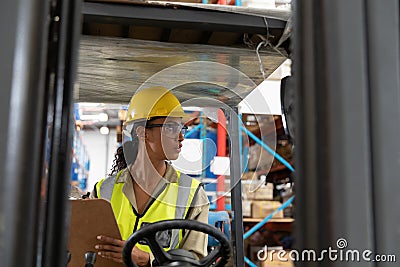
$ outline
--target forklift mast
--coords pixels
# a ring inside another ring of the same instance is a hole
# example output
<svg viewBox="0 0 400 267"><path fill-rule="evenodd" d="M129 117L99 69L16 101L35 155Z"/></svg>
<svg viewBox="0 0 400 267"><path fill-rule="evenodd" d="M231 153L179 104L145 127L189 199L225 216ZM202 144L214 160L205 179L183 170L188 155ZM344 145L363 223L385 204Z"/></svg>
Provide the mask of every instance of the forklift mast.
<svg viewBox="0 0 400 267"><path fill-rule="evenodd" d="M8 1L2 1L0 31L2 38L0 53L1 57L1 122L3 126L1 133L0 157L1 161L0 188L1 199L0 212L0 250L1 266L66 266L67 262L68 208L67 202L69 189L71 158L72 118L73 90L77 67L77 58L80 29L80 1L76 0L40 1L36 0Z"/></svg>

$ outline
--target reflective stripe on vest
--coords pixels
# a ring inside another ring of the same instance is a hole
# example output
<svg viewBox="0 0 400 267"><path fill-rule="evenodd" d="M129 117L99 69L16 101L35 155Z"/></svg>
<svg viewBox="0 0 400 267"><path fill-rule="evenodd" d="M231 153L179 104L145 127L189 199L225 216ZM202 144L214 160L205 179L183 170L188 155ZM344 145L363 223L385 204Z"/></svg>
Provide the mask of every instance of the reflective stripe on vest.
<svg viewBox="0 0 400 267"><path fill-rule="evenodd" d="M184 219L187 214L200 185L199 181L185 174L181 174L177 171L178 179L178 183L168 183L156 198L151 199L152 203L148 206L142 215L138 215L134 210L131 204L122 191L124 183L115 183L123 171L119 171L116 176L109 177L98 182L96 186L98 197L108 199L111 203L120 231L123 240L125 240L136 230L140 229L143 223L152 223L158 221L170 219ZM168 236L168 244L166 250L173 248L177 248L183 237L181 230L173 230ZM137 246L144 251L150 252L149 246L138 244Z"/></svg>
<svg viewBox="0 0 400 267"><path fill-rule="evenodd" d="M191 188L191 184L193 179L184 174L179 174L181 173L177 172L180 177L179 181L178 194L179 197L177 198L175 214L175 218L179 219L183 219L184 218L185 212L188 206L190 206L191 202L188 202L190 194ZM172 232L172 241L171 245L172 249L177 247L179 242L182 238L183 237L179 237L179 233L183 232L178 229L173 229Z"/></svg>
<svg viewBox="0 0 400 267"><path fill-rule="evenodd" d="M97 197L100 198L106 199L109 201L111 201L112 194L113 192L113 188L117 177L119 177L120 173L120 172L116 175L110 176L105 179L100 180L96 185L96 187Z"/></svg>

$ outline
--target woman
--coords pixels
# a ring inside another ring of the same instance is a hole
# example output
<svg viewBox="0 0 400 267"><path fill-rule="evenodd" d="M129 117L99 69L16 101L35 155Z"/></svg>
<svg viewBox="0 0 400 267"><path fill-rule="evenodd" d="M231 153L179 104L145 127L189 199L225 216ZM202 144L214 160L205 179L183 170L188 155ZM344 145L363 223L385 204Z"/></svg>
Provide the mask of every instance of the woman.
<svg viewBox="0 0 400 267"><path fill-rule="evenodd" d="M168 89L160 87L154 87L140 91L132 97L128 110L128 115L124 125L124 144L117 151L113 175L102 180L96 184L93 196L110 200L121 233L122 241L102 235L97 236L100 241L96 248L100 256L117 262L122 262L122 250L126 239L133 233L148 223L170 219L193 219L207 224L209 203L205 191L198 181L175 170L168 161L178 158L187 128L182 121L187 117L178 100ZM188 250L197 258L205 257L207 250L207 235L199 232L173 230L162 234L161 239L166 250L177 248ZM132 251L132 260L139 266L150 266L154 259L148 245L138 243Z"/></svg>

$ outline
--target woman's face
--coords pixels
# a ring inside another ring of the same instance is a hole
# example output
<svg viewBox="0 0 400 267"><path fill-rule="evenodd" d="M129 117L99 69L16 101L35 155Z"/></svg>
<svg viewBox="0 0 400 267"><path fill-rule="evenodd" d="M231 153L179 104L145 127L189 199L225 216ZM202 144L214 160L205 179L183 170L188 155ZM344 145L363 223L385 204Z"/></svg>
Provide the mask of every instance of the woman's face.
<svg viewBox="0 0 400 267"><path fill-rule="evenodd" d="M147 122L145 135L146 139L146 147L148 155L151 159L160 160L176 160L178 157L182 146L183 136L181 132L182 124L182 119L180 118L166 117L168 118L158 118L148 123Z"/></svg>

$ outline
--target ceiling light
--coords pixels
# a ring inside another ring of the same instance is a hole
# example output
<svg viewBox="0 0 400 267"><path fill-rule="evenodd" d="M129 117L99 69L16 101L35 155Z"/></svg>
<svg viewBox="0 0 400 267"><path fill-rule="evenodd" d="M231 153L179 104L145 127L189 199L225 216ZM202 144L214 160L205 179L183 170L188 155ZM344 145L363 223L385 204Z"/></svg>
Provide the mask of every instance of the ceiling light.
<svg viewBox="0 0 400 267"><path fill-rule="evenodd" d="M100 128L100 133L103 135L108 135L109 133L109 128L105 126L104 126Z"/></svg>
<svg viewBox="0 0 400 267"><path fill-rule="evenodd" d="M108 121L109 118L107 113L99 113L98 116L99 121L104 122Z"/></svg>

